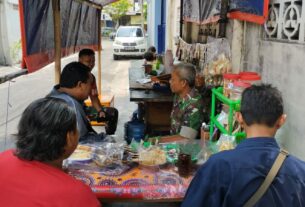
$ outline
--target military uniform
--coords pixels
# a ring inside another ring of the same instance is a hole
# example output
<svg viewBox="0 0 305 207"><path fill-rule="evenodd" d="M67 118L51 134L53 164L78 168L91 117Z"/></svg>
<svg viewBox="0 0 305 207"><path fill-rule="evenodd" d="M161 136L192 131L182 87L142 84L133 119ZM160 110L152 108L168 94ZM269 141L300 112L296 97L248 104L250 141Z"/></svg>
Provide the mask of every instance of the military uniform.
<svg viewBox="0 0 305 207"><path fill-rule="evenodd" d="M202 115L203 109L203 101L201 96L196 89L192 89L184 98L180 98L178 95L174 95L173 108L171 115L171 134L175 135L176 134L180 134L182 127L198 132L200 128L203 118L203 113Z"/></svg>

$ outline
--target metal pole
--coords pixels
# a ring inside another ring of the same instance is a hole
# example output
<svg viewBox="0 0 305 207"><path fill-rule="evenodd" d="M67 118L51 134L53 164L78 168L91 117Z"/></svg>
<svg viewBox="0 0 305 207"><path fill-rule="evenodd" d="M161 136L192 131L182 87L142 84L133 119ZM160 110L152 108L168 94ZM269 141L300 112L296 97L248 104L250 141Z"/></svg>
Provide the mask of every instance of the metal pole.
<svg viewBox="0 0 305 207"><path fill-rule="evenodd" d="M101 10L99 10L98 13L98 87L97 85L99 94L100 95L102 94L101 81L101 46L102 48L101 43Z"/></svg>
<svg viewBox="0 0 305 207"><path fill-rule="evenodd" d="M54 29L54 36L55 54L55 84L58 84L60 80L61 66L61 31L60 12L60 1L58 0L52 0L53 15Z"/></svg>

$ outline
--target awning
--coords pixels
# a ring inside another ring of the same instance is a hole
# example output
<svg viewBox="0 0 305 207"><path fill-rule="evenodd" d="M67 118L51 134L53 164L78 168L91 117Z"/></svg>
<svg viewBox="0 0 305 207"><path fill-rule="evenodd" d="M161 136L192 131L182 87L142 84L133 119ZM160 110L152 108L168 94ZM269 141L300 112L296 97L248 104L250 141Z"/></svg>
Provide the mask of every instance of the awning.
<svg viewBox="0 0 305 207"><path fill-rule="evenodd" d="M19 0L19 7L22 39L23 61L22 68L27 68L29 72L33 72L41 68L54 61L55 56L54 31L54 22L52 0ZM61 58L77 52L84 48L90 48L97 51L98 47L98 40L99 36L98 31L99 19L99 13L103 6L114 2L118 0L60 0L61 44Z"/></svg>
<svg viewBox="0 0 305 207"><path fill-rule="evenodd" d="M268 10L269 0L231 0L230 3L230 11L228 15L229 18L233 19L237 19L251 22L259 24L264 24L266 21L268 17Z"/></svg>
<svg viewBox="0 0 305 207"><path fill-rule="evenodd" d="M23 60L29 72L33 72L41 68L54 61L55 50L54 37L54 23L52 5L52 0L20 0L20 12L23 54ZM64 57L77 52L83 48L89 48L97 50L98 42L98 9L89 6L89 5L80 3L76 1L66 0L60 0L61 32L61 56Z"/></svg>

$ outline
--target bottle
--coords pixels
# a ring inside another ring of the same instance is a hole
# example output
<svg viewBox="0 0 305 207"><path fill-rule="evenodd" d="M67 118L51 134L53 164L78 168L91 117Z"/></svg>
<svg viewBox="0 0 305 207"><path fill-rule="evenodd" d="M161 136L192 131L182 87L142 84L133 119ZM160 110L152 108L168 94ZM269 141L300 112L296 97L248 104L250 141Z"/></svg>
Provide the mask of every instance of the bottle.
<svg viewBox="0 0 305 207"><path fill-rule="evenodd" d="M159 57L156 62L156 69L158 70L160 67L160 62Z"/></svg>
<svg viewBox="0 0 305 207"><path fill-rule="evenodd" d="M204 122L203 121L201 128L201 139L207 141L210 139L209 132L209 125L208 125Z"/></svg>

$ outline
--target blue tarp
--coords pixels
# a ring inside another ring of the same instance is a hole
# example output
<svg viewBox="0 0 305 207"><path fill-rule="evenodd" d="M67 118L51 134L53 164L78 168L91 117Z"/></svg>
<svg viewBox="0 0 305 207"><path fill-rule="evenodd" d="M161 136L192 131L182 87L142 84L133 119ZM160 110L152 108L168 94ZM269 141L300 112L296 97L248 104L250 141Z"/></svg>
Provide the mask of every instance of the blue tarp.
<svg viewBox="0 0 305 207"><path fill-rule="evenodd" d="M52 0L20 0L21 28L22 32L23 56L26 66L29 72L33 72L54 61L54 27L52 5ZM81 49L85 47L97 50L98 40L98 32L99 10L86 4L83 4L76 1L66 0L61 0L60 3L61 27L61 35L62 57L78 52Z"/></svg>
<svg viewBox="0 0 305 207"><path fill-rule="evenodd" d="M243 20L262 24L267 17L269 0L230 0L229 7L229 18L235 18ZM219 15L221 7L221 0L188 0L183 2L183 17L185 21L195 22L200 24L206 22L207 19L212 19L212 17Z"/></svg>
<svg viewBox="0 0 305 207"><path fill-rule="evenodd" d="M231 11L236 10L246 13L261 16L263 16L264 8L264 0L230 0L230 9Z"/></svg>

